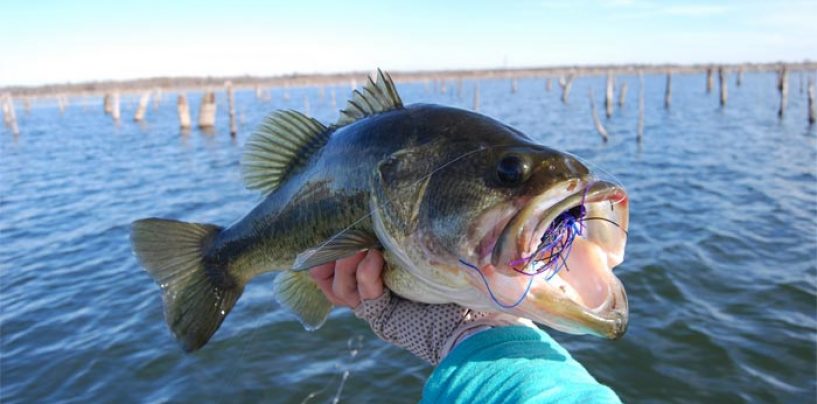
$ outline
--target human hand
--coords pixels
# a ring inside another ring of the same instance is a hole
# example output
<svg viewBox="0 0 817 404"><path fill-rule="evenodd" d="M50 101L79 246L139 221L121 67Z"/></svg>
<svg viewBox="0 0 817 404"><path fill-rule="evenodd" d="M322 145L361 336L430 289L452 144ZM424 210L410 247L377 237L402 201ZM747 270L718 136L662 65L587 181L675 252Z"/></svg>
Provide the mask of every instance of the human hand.
<svg viewBox="0 0 817 404"><path fill-rule="evenodd" d="M407 300L393 294L383 286L382 274L384 263L381 251L369 250L337 261L312 268L309 273L332 304L353 308L356 316L367 321L375 334L383 340L405 349L433 365L437 365L456 344L475 332L501 325L533 325L529 321L525 322L515 317L504 314L474 311L455 304L426 304Z"/></svg>

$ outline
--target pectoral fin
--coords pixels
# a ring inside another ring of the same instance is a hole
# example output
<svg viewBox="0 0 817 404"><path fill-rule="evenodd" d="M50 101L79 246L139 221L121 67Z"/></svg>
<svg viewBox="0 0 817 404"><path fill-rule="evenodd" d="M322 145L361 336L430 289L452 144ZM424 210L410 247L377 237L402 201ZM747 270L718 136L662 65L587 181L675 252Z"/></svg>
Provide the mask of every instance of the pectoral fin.
<svg viewBox="0 0 817 404"><path fill-rule="evenodd" d="M292 271L303 271L311 268L320 265L353 255L358 252L380 247L380 243L376 236L370 232L365 230L351 229L342 232L334 236L325 242L315 247L308 249L297 256L293 265Z"/></svg>

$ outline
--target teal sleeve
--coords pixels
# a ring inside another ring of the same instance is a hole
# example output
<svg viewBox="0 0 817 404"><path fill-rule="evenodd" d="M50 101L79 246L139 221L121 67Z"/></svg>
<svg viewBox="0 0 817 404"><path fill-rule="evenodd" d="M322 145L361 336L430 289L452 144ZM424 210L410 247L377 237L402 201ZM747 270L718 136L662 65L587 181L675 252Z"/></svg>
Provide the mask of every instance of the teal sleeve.
<svg viewBox="0 0 817 404"><path fill-rule="evenodd" d="M455 347L433 372L426 384L423 392L422 403L535 403L548 402L571 403L620 403L618 396L608 387L597 382L582 365L572 358L569 353L546 333L540 330L522 326L494 328L480 332L468 338Z"/></svg>

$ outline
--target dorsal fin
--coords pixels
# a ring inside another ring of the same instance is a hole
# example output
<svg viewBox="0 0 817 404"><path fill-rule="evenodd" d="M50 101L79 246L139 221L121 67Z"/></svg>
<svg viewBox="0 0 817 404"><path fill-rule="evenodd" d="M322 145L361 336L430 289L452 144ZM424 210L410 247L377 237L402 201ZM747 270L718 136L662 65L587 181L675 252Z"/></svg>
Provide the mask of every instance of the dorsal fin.
<svg viewBox="0 0 817 404"><path fill-rule="evenodd" d="M310 156L326 144L329 138L330 132L323 124L296 111L277 111L270 114L246 142L241 160L242 175L246 188L258 190L265 194L273 192L284 179L295 169L305 163Z"/></svg>
<svg viewBox="0 0 817 404"><path fill-rule="evenodd" d="M349 124L359 119L379 113L402 108L403 106L401 99L390 76L378 69L376 82L369 76L368 83L360 90L355 90L345 109L341 110L339 119L336 125L341 126Z"/></svg>

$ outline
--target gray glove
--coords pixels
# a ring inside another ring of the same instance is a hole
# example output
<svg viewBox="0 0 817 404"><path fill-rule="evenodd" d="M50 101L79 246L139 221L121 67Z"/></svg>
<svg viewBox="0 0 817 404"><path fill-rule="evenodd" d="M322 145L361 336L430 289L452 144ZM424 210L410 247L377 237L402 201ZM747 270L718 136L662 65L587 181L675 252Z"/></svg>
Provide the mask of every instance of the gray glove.
<svg viewBox="0 0 817 404"><path fill-rule="evenodd" d="M427 304L406 300L385 289L383 295L375 299L362 301L354 310L356 316L368 322L374 333L383 340L407 350L433 365L437 365L455 345L474 333L497 326L510 325L523 325L535 327L530 321L504 314L474 311L455 304Z"/></svg>

